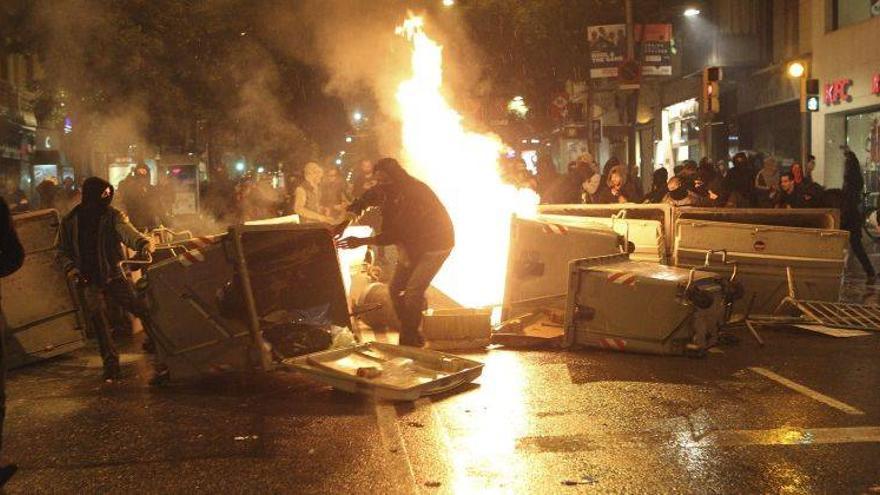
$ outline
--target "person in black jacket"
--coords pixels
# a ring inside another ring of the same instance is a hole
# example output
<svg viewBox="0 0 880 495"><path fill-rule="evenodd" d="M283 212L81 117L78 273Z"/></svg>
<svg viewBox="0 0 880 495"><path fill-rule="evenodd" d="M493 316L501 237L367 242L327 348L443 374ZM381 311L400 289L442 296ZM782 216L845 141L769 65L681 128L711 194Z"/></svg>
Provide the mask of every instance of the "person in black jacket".
<svg viewBox="0 0 880 495"><path fill-rule="evenodd" d="M425 292L449 255L455 243L454 227L447 210L429 186L409 175L395 159L385 158L375 164L378 184L353 201L348 210L351 215L349 220L336 227L337 234L341 234L348 222L363 213L367 208L377 207L381 210L382 222L381 232L370 238L347 237L337 242L340 248L349 249L365 245L395 245L398 250L398 261L389 289L393 304L401 325L400 332L400 345L422 347L425 343L419 329L425 304Z"/></svg>
<svg viewBox="0 0 880 495"><path fill-rule="evenodd" d="M84 182L82 190L82 201L62 220L56 260L70 281L84 289L87 318L97 337L104 367L104 380L114 381L120 378L119 357L111 336L106 316L106 301L109 299L141 319L149 335L151 331L149 315L145 306L136 296L119 263L123 259L122 244L141 253L152 252L154 248L151 239L140 233L129 221L126 215L110 205L113 198L113 186L99 177L91 177Z"/></svg>
<svg viewBox="0 0 880 495"><path fill-rule="evenodd" d="M0 278L8 276L14 273L23 265L25 254L14 227L9 207L4 200L0 197ZM5 419L6 405L5 379L6 371L5 346L7 324L0 305L0 451L2 451L2 442L3 424ZM0 488L4 485L18 469L15 463L0 467Z"/></svg>
<svg viewBox="0 0 880 495"><path fill-rule="evenodd" d="M876 272L870 261L862 243L863 230L865 219L861 206L864 189L864 180L858 159L852 151L845 149L844 154L845 158L841 210L841 229L849 231L850 248L864 269L869 285L876 280Z"/></svg>

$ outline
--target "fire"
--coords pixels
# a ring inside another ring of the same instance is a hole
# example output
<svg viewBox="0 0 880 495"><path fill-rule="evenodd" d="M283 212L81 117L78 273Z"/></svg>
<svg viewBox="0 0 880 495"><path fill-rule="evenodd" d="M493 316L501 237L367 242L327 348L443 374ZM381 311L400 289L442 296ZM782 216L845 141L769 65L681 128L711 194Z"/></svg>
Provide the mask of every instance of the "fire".
<svg viewBox="0 0 880 495"><path fill-rule="evenodd" d="M443 95L442 47L424 33L422 17L411 16L396 31L412 43L412 77L399 85L396 95L401 120L404 159L412 173L431 186L450 213L456 232L456 247L433 284L460 304L470 307L496 305L502 301L509 242L509 228L512 215L533 216L539 197L531 190L521 190L502 182L498 172L498 160L506 147L497 136L469 131L463 125L461 115L452 108Z"/></svg>

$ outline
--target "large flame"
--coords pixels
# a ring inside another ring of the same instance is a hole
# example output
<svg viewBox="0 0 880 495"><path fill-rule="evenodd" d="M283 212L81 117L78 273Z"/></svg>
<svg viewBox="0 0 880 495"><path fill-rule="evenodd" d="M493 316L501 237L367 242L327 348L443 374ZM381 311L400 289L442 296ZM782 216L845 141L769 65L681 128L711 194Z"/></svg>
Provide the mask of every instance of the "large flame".
<svg viewBox="0 0 880 495"><path fill-rule="evenodd" d="M462 118L448 103L442 93L442 47L424 33L422 17L411 16L397 31L412 43L412 77L399 85L396 95L402 123L402 138L404 157L410 171L431 186L450 213L456 232L456 247L435 280L434 285L461 305L472 307L495 305L502 301L509 241L509 227L512 214L532 215L539 198L533 191L516 188L501 181L498 168L499 157L507 148L497 136L469 131L462 126Z"/></svg>

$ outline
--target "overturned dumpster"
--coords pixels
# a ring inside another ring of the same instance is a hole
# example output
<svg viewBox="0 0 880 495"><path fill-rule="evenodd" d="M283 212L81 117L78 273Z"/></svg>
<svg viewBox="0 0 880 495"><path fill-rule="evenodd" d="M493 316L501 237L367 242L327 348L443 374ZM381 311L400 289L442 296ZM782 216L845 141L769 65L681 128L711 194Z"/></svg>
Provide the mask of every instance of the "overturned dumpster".
<svg viewBox="0 0 880 495"><path fill-rule="evenodd" d="M506 319L549 307L562 308L567 291L568 263L572 260L595 256L620 253L622 248L622 238L610 228L599 224L578 224L514 218L511 224L510 242L504 293L502 318Z"/></svg>
<svg viewBox="0 0 880 495"><path fill-rule="evenodd" d="M70 352L85 346L84 324L78 309L74 290L67 282L66 278L54 261L60 219L56 210L41 210L13 216L13 221L26 254L24 265L15 274L3 279L2 296L3 309L8 325L6 333L6 355L9 369Z"/></svg>
<svg viewBox="0 0 880 495"><path fill-rule="evenodd" d="M725 322L727 301L734 291L730 282L715 274L645 262L630 261L626 254L574 260L570 265L569 288L565 312L565 343L570 346L575 345L595 347L616 351L677 355L689 353L701 353L716 343L720 327Z"/></svg>
<svg viewBox="0 0 880 495"><path fill-rule="evenodd" d="M686 268L697 267L729 277L735 264L747 295L735 307L736 312L744 312L751 306L752 313L770 313L787 294L786 267L797 271L798 293L813 300L837 301L844 268L847 233L839 230L839 212L834 209L749 209L674 207L662 204L653 205L617 204L611 205L548 205L540 207L540 212L545 218L572 217L578 220L559 220L559 222L604 220L621 233L620 220L660 223L659 229L646 228L648 224L636 228L628 227L629 241L635 245L634 259L648 260L656 246L665 246L664 257L659 261ZM723 252L728 263L720 263L721 256L706 256L710 253Z"/></svg>
<svg viewBox="0 0 880 495"><path fill-rule="evenodd" d="M146 287L153 313L157 349L173 380L221 371L271 370L277 367L292 367L337 388L395 399L405 399L452 388L479 376L483 365L450 355L429 351L408 350L398 346L354 343L351 331L353 324L345 292L337 253L331 232L325 228L284 222L273 224L232 226L225 235L196 239L195 248L189 248L152 266L147 270ZM373 363L368 366L350 367L351 362L361 358Z"/></svg>

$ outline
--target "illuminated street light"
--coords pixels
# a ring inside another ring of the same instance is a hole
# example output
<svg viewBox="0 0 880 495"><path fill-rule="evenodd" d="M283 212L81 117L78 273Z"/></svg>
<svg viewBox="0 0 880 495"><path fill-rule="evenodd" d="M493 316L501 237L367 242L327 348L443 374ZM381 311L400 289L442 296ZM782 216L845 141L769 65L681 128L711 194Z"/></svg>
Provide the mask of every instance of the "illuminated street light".
<svg viewBox="0 0 880 495"><path fill-rule="evenodd" d="M361 112L357 111L353 113L353 120L356 122L360 122L363 118L363 116Z"/></svg>
<svg viewBox="0 0 880 495"><path fill-rule="evenodd" d="M804 75L806 70L804 64L800 62L796 61L788 65L787 71L788 75L793 78L800 78Z"/></svg>
<svg viewBox="0 0 880 495"><path fill-rule="evenodd" d="M687 17L693 17L698 16L701 12L699 9L695 8L688 8L684 11L683 15Z"/></svg>
<svg viewBox="0 0 880 495"><path fill-rule="evenodd" d="M345 141L347 143L352 143L353 141L353 137L349 136L346 136Z"/></svg>
<svg viewBox="0 0 880 495"><path fill-rule="evenodd" d="M261 166L257 168L257 172L261 174L265 172L265 168Z"/></svg>
<svg viewBox="0 0 880 495"><path fill-rule="evenodd" d="M245 169L245 163L242 161L240 161L236 163L235 168L238 172L243 172Z"/></svg>
<svg viewBox="0 0 880 495"><path fill-rule="evenodd" d="M455 0L443 0L441 4L445 7L451 7L455 5Z"/></svg>
<svg viewBox="0 0 880 495"><path fill-rule="evenodd" d="M342 159L336 159L335 161L336 165L342 165L343 162Z"/></svg>

